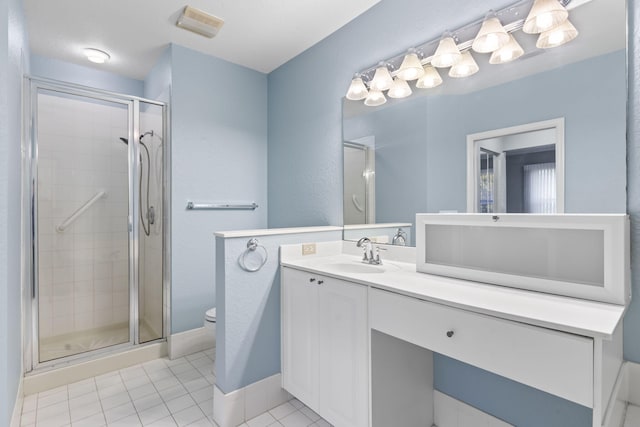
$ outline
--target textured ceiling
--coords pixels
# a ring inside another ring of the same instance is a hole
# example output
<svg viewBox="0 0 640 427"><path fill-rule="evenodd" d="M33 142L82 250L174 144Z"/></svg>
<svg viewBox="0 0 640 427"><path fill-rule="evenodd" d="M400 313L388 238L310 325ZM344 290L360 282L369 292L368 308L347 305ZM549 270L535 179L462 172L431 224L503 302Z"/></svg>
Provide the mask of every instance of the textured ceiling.
<svg viewBox="0 0 640 427"><path fill-rule="evenodd" d="M94 67L142 80L148 73L165 47L172 42L262 72L268 73L326 37L380 1L376 0L191 0L188 4L226 20L217 37L209 39L176 27L175 22L187 3L174 0L24 0L31 51L36 54ZM84 47L93 47L107 51L111 56L109 63L102 66L92 65L81 55Z"/></svg>

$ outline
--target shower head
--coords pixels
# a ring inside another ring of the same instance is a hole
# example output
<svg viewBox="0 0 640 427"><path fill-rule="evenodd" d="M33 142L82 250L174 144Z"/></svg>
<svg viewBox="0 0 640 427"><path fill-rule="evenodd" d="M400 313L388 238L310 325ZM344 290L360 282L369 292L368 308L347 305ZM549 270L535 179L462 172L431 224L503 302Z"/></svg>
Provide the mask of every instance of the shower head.
<svg viewBox="0 0 640 427"><path fill-rule="evenodd" d="M123 137L120 137L120 139L124 144L128 145L128 139Z"/></svg>

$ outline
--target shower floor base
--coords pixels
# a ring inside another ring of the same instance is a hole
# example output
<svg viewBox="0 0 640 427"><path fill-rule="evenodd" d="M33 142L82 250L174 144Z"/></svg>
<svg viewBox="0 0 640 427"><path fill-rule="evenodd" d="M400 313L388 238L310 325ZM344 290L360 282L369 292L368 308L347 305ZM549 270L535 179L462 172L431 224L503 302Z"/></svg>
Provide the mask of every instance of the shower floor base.
<svg viewBox="0 0 640 427"><path fill-rule="evenodd" d="M45 338L40 341L40 346L39 359L40 363L99 349L129 342L129 327L128 323L123 323L112 326L87 330ZM140 326L140 342L146 342L161 337L156 333L143 321Z"/></svg>

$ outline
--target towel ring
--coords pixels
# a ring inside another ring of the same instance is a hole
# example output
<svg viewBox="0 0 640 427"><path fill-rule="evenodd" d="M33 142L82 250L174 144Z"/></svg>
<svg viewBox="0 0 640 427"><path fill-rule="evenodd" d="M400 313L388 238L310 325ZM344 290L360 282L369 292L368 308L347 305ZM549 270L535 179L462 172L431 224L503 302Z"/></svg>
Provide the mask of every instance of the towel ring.
<svg viewBox="0 0 640 427"><path fill-rule="evenodd" d="M268 253L265 247L259 244L258 239L252 237L247 243L247 248L238 259L238 263L242 269L248 272L255 272L261 269L266 263L268 259ZM259 266L255 267L256 268L247 267L246 263L246 259L247 255L251 253L255 253L258 249L262 249L264 253L264 257L261 262Z"/></svg>

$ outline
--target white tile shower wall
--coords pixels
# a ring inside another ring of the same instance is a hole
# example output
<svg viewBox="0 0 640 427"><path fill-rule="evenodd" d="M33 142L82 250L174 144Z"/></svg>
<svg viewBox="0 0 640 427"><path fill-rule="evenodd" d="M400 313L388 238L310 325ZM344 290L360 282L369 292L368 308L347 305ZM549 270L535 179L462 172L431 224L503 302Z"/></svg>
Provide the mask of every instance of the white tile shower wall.
<svg viewBox="0 0 640 427"><path fill-rule="evenodd" d="M129 314L128 285L128 245L127 226L128 204L128 179L127 146L118 139L127 135L127 108L87 102L41 94L39 98L38 113L38 228L39 282L40 302L39 315L40 337L44 338L127 322ZM106 196L98 201L63 232L57 232L55 228L98 192L105 190Z"/></svg>

